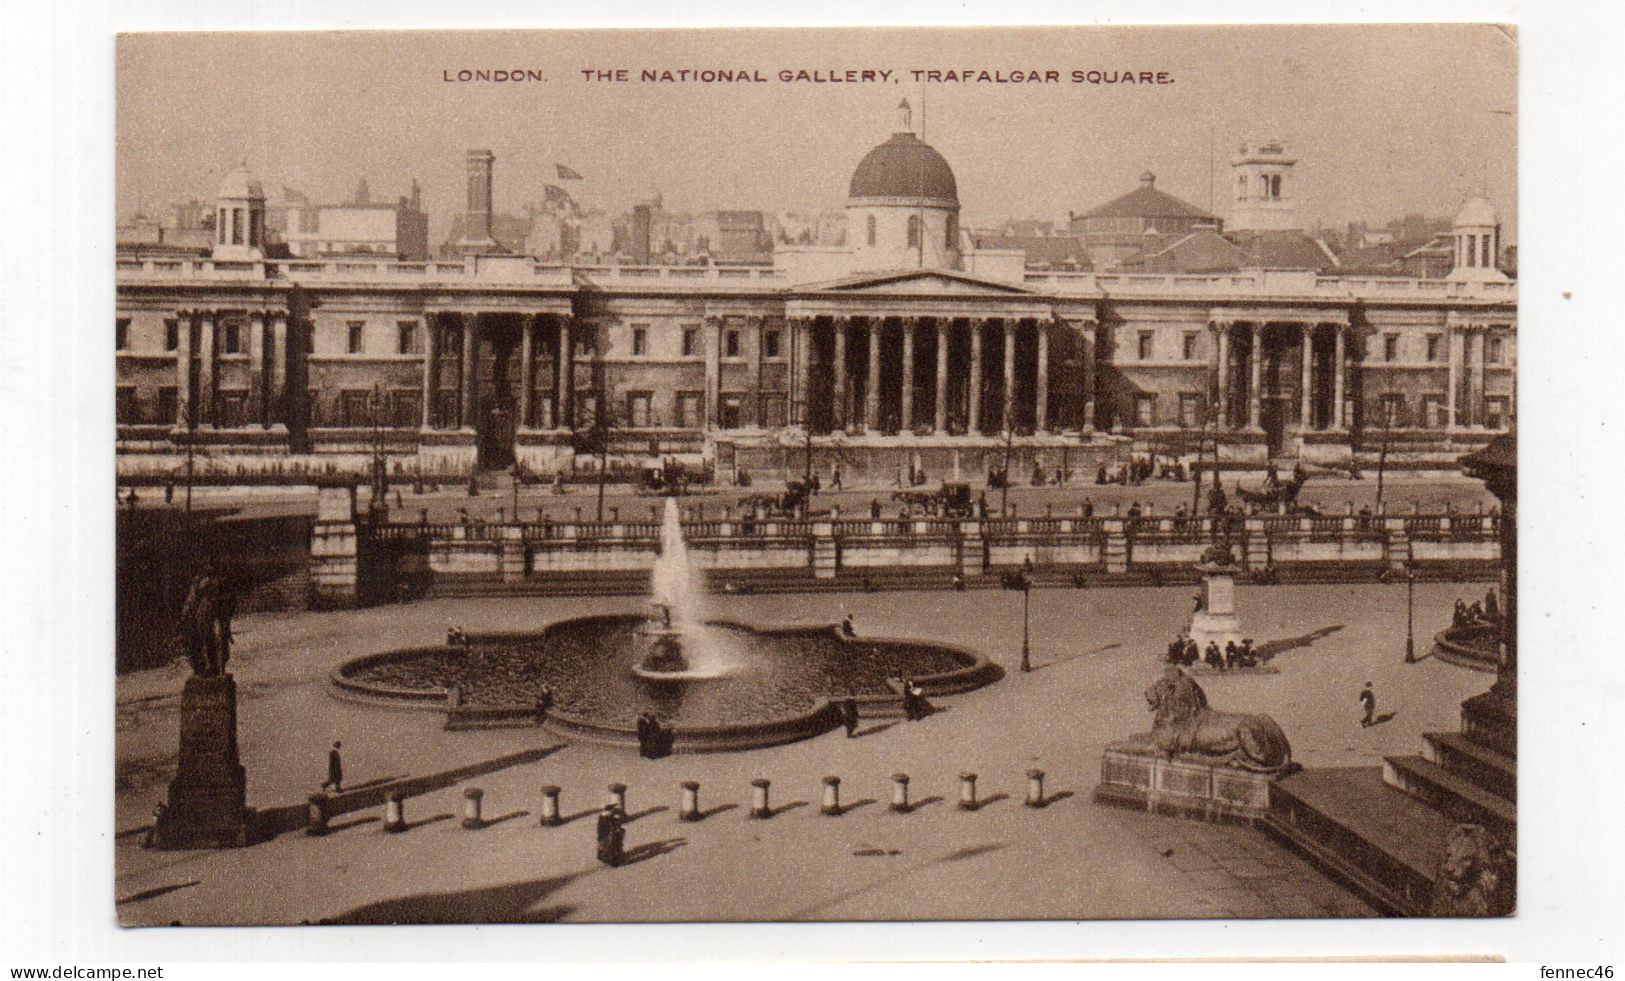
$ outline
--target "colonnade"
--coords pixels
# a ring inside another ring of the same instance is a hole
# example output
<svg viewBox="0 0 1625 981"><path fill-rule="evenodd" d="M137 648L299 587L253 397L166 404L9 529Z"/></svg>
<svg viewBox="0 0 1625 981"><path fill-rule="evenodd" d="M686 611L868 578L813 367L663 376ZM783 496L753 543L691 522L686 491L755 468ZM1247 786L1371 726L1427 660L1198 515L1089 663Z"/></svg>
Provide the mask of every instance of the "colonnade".
<svg viewBox="0 0 1625 981"><path fill-rule="evenodd" d="M288 323L285 309L191 308L176 310L176 412L174 424L180 428L221 426L230 423L268 428L283 421L283 390L286 384ZM222 400L222 356L245 355L248 367L242 419L226 420ZM232 324L239 326L238 352L226 351L225 337Z"/></svg>

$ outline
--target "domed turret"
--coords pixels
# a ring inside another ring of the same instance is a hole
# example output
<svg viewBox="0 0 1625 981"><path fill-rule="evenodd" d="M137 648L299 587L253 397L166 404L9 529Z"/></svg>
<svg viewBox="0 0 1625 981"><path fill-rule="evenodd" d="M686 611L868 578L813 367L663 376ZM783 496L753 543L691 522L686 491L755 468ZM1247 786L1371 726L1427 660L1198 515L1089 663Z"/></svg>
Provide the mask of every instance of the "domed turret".
<svg viewBox="0 0 1625 981"><path fill-rule="evenodd" d="M263 258L265 227L265 197L262 186L243 162L224 178L217 196L215 230L211 254L215 259L250 261Z"/></svg>
<svg viewBox="0 0 1625 981"><path fill-rule="evenodd" d="M1498 218L1494 208L1484 197L1473 197L1464 203L1454 219L1452 234L1455 252L1454 267L1448 276L1450 280L1481 281L1501 281L1507 278L1497 267L1500 246Z"/></svg>
<svg viewBox="0 0 1625 981"><path fill-rule="evenodd" d="M959 205L956 179L946 159L912 130L912 115L906 99L898 107L902 115L900 130L868 152L851 175L848 200L849 242L854 244L854 269L957 268L959 264Z"/></svg>

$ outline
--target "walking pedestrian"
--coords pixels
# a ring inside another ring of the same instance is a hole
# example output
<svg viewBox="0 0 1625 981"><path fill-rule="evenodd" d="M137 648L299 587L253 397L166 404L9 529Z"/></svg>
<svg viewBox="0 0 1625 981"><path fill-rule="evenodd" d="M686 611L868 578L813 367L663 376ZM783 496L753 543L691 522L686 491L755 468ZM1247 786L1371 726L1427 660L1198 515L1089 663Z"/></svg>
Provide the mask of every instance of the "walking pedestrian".
<svg viewBox="0 0 1625 981"><path fill-rule="evenodd" d="M859 719L858 706L855 698L849 697L842 701L842 722L848 739L854 738L858 725Z"/></svg>
<svg viewBox="0 0 1625 981"><path fill-rule="evenodd" d="M613 867L620 865L624 858L624 829L622 816L614 803L606 803L598 818L596 828L596 848L597 858L601 863Z"/></svg>
<svg viewBox="0 0 1625 981"><path fill-rule="evenodd" d="M343 768L341 754L341 741L334 741L328 755L328 777L321 785L321 789L325 790L330 788L336 793L342 793Z"/></svg>
<svg viewBox="0 0 1625 981"><path fill-rule="evenodd" d="M1363 708L1364 713L1361 723L1361 727L1370 727L1374 722L1376 703L1372 683L1367 681L1359 695L1359 700Z"/></svg>

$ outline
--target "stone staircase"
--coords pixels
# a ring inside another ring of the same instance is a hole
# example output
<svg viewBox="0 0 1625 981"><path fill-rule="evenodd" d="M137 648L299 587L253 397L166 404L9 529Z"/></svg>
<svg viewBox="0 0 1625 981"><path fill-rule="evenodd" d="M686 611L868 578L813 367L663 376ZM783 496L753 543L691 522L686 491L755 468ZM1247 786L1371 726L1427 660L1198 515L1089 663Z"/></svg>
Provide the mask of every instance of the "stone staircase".
<svg viewBox="0 0 1625 981"><path fill-rule="evenodd" d="M1461 731L1425 733L1421 754L1387 757L1381 767L1310 769L1284 778L1272 785L1268 829L1389 915L1424 915L1429 906L1439 853L1458 822L1481 825L1510 849L1516 849L1516 736L1514 704L1496 694L1486 693L1463 702Z"/></svg>

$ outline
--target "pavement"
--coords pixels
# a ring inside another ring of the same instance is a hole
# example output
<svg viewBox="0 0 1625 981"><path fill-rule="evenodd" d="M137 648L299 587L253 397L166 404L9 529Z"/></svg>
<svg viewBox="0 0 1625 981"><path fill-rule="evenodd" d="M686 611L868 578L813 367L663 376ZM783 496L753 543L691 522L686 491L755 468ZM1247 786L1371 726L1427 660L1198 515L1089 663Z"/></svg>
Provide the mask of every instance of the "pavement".
<svg viewBox="0 0 1625 981"><path fill-rule="evenodd" d="M1074 511L1087 498L1099 510L1117 502L1124 510L1132 503L1153 505L1159 513L1172 514L1179 505L1193 506L1191 483L1155 480L1133 486L1071 482L1068 486L1014 487L1008 493L1008 502L1020 515L1040 515L1045 507ZM495 520L498 510L512 515L516 498L511 490L487 490L471 499L464 485L445 485L418 496L409 485L397 485L389 500L394 520L418 521L426 510L431 522L455 521L463 508L475 517ZM1390 509L1407 513L1414 503L1425 511L1442 511L1447 504L1470 511L1477 507L1490 508L1497 504L1480 481L1459 477L1425 479L1404 475L1385 479L1382 497ZM317 496L314 488L195 487L192 500L196 508L235 507L248 517L315 513ZM553 494L549 486L521 487L518 496L518 514L534 520L540 507L552 521L571 520L577 512L590 521L597 513L597 488L592 485L571 485L566 495ZM1376 505L1376 480L1318 479L1311 480L1300 494L1300 502L1334 513ZM901 505L891 499L897 487L889 482L850 486L838 492L824 491L814 497L814 508L840 507L848 515L868 514L871 500L878 499L889 516ZM753 494L783 492L783 481L761 478L751 488L700 488L683 501L687 506L700 505L718 517L721 507ZM650 508L661 506L661 497L637 493L625 484L606 486L605 515L614 507L628 520L646 520ZM1232 495L1238 479L1246 489L1260 489L1263 481L1255 475L1223 478L1225 492ZM141 488L138 507L165 507L161 489ZM1002 507L1006 496L997 489L986 493L991 508ZM173 508L181 505L185 493L177 491ZM980 482L971 483L973 494L985 490ZM367 490L363 485L360 498L364 507ZM939 485L932 482L919 490L931 490Z"/></svg>
<svg viewBox="0 0 1625 981"><path fill-rule="evenodd" d="M557 618L636 609L636 598L442 600L361 610L244 616L236 624L241 748L252 806L300 804L325 775L327 745L343 740L347 786L432 773L529 749L558 747L544 757L406 800L407 832L384 835L377 812L343 814L326 838L290 833L246 849L215 852L156 852L138 846L175 763L181 664L130 674L118 679L116 895L123 924L211 923L1144 918L1373 915L1366 904L1257 830L1150 815L1091 803L1104 743L1150 727L1142 690L1161 671L1160 655L1191 609L1190 588L1037 589L1032 596L1033 673L1018 672L1021 597L1001 592L708 596L712 614L760 622L834 622L850 611L860 633L948 640L984 652L1010 673L986 689L939 700L942 711L918 722L869 722L850 740L839 732L763 751L642 759L630 750L569 744L535 728L447 733L434 713L351 703L334 698L325 677L332 666L360 654L441 640L450 623L478 629L538 629ZM1383 755L1416 752L1424 731L1457 728L1460 700L1487 688L1488 676L1429 658L1404 665L1404 587L1375 585L1241 586L1236 591L1246 634L1277 649L1280 674L1202 678L1215 708L1267 712L1279 720L1306 766L1374 765ZM592 819L612 781L629 785L627 844L637 861L612 870L594 862ZM1481 594L1484 587L1424 582L1415 588L1419 644L1448 623L1454 598ZM487 827L465 831L458 822L466 786L483 788ZM539 827L540 786L562 786L563 828ZM1369 679L1390 722L1362 730L1357 692ZM900 815L886 808L892 772L908 772L915 809ZM844 816L822 817L818 806L824 774L841 776ZM699 780L702 822L678 821L679 783ZM750 779L771 779L772 819L749 819ZM1045 769L1048 807L1024 807L1025 770ZM975 771L985 807L957 810L959 772Z"/></svg>

